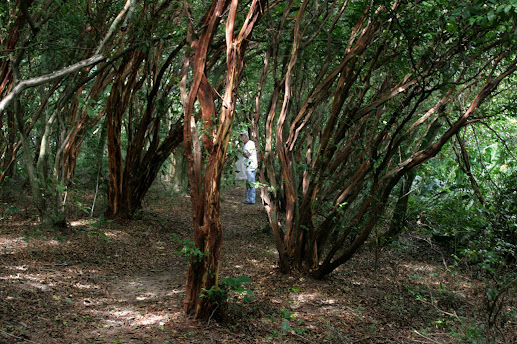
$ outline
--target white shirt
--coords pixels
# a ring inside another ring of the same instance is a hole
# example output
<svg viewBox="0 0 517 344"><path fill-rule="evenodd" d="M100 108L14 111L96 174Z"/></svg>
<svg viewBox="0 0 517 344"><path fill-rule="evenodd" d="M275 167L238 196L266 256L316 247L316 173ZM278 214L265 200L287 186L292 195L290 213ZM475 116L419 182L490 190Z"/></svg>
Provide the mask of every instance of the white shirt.
<svg viewBox="0 0 517 344"><path fill-rule="evenodd" d="M255 145L253 141L249 140L244 146L243 148L243 152L247 152L251 155L247 158L245 156L245 162L246 170L249 171L253 171L257 169L258 165L257 154Z"/></svg>

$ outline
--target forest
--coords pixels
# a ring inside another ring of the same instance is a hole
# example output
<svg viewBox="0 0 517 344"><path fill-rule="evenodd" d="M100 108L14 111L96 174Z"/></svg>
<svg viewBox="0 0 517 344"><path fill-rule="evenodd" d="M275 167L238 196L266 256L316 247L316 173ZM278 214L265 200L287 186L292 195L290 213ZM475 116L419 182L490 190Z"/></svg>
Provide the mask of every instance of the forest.
<svg viewBox="0 0 517 344"><path fill-rule="evenodd" d="M0 13L0 343L515 343L517 339L517 0L206 0L1 0ZM243 158L243 132L255 144L258 162L253 183L237 178L237 162ZM256 204L244 204L249 187L255 187Z"/></svg>

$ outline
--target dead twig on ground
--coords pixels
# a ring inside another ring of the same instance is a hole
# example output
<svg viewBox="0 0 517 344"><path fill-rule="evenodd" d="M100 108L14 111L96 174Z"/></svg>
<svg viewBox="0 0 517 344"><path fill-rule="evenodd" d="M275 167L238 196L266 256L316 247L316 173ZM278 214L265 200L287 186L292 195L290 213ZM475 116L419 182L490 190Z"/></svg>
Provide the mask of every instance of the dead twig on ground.
<svg viewBox="0 0 517 344"><path fill-rule="evenodd" d="M14 335L2 330L0 330L0 332L8 336L9 337L15 338L21 340L31 343L37 344L41 344L40 343L29 340L18 336Z"/></svg>
<svg viewBox="0 0 517 344"><path fill-rule="evenodd" d="M441 342L439 342L429 337L424 335L416 330L413 330L413 332L429 341L436 344L441 344Z"/></svg>

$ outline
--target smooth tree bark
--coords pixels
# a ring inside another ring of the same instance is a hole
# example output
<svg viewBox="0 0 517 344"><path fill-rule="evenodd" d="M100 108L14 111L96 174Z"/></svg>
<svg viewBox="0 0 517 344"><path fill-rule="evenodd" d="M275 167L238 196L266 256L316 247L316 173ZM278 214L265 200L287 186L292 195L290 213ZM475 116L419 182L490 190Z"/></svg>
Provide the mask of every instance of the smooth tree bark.
<svg viewBox="0 0 517 344"><path fill-rule="evenodd" d="M202 23L202 29L197 39L192 39L191 44L194 49L192 72L193 78L188 95L186 87L187 68L184 69L183 96L185 106L184 127L184 149L187 160L192 206L194 241L196 248L203 254L191 257L187 279L186 297L184 307L186 313L198 319L207 319L220 316L221 306L206 291L218 289L220 256L223 237L223 231L220 220L220 184L233 122L236 100L236 95L243 66L243 60L248 43L248 38L262 13L265 2L256 0L252 1L240 30L236 32L236 19L240 1L214 0ZM223 94L220 101L219 115L216 117L216 94L207 77L206 72L209 48L220 22L227 10L225 31L226 47L226 75ZM200 117L194 115L194 104L197 99L200 109ZM187 54L186 68L190 59Z"/></svg>

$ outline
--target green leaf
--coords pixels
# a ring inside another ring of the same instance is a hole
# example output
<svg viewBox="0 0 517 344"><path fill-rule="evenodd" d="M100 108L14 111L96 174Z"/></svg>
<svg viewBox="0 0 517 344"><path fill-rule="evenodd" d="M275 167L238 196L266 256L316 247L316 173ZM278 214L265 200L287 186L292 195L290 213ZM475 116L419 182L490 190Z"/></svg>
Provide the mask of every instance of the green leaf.
<svg viewBox="0 0 517 344"><path fill-rule="evenodd" d="M495 18L495 14L494 11L490 11L487 16L488 20L491 21Z"/></svg>
<svg viewBox="0 0 517 344"><path fill-rule="evenodd" d="M284 335L291 329L289 328L291 328L288 320L284 320L282 324L281 325L281 334Z"/></svg>

